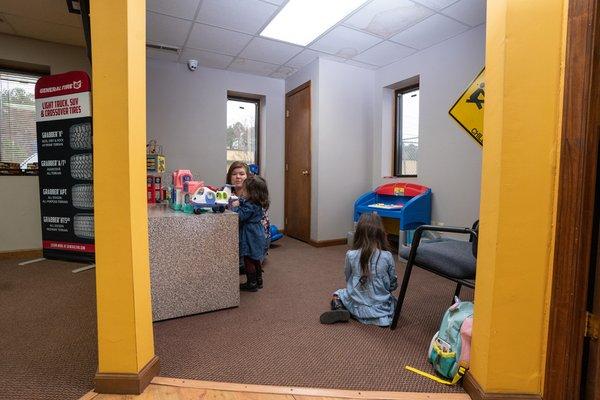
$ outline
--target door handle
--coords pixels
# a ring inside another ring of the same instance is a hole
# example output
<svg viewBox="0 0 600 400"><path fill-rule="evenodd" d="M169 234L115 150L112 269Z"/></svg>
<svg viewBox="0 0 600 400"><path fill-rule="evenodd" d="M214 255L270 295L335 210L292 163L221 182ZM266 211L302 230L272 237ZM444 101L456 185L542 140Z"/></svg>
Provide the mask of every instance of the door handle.
<svg viewBox="0 0 600 400"><path fill-rule="evenodd" d="M306 176L310 174L311 173L307 170L303 170L302 169L301 174Z"/></svg>

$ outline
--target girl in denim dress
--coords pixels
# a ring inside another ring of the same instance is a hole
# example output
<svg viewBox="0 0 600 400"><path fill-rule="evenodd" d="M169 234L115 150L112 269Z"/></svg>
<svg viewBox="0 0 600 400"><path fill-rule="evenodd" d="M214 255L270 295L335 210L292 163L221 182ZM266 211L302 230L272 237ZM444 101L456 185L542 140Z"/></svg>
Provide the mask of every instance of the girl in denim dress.
<svg viewBox="0 0 600 400"><path fill-rule="evenodd" d="M357 226L354 240L353 249L346 253L345 268L346 288L337 290L333 295L331 302L331 310L322 314L320 318L321 323L328 324L347 321L352 317L365 324L371 324L381 326L389 326L392 321L397 299L391 293L397 289L397 277L394 258L388 249L387 237L380 217L374 213L362 214Z"/></svg>

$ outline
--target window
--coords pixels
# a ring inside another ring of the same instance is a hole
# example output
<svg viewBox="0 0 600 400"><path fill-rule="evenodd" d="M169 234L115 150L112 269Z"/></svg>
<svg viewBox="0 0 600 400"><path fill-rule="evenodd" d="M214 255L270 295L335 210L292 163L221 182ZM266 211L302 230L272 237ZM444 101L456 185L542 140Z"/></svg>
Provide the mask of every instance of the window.
<svg viewBox="0 0 600 400"><path fill-rule="evenodd" d="M395 122L394 169L394 176L417 176L418 153L419 143L419 86L412 86L408 88L397 90L395 93Z"/></svg>
<svg viewBox="0 0 600 400"><path fill-rule="evenodd" d="M259 157L258 151L259 113L259 100L234 97L228 97L227 104L227 123L226 138L227 160L227 169L235 161L241 161L250 164L254 164L258 165Z"/></svg>
<svg viewBox="0 0 600 400"><path fill-rule="evenodd" d="M37 162L37 141L35 117L35 100L34 95L35 85L39 76L4 71L0 70L0 162L19 164L20 169L26 169L28 164ZM0 169L7 170L8 166L3 164Z"/></svg>

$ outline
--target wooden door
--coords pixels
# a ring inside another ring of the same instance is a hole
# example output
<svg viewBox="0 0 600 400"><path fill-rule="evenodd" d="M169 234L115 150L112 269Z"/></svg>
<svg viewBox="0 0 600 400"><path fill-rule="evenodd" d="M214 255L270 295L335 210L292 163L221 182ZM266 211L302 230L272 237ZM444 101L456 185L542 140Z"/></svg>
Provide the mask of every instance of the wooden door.
<svg viewBox="0 0 600 400"><path fill-rule="evenodd" d="M306 242L310 242L311 198L311 91L310 81L286 94L285 156L285 233L289 236Z"/></svg>
<svg viewBox="0 0 600 400"><path fill-rule="evenodd" d="M600 348L598 326L600 318L600 243L598 235L598 218L599 206L596 202L595 219L595 239L594 254L592 254L592 272L590 275L590 291L588 311L591 315L592 320L587 324L590 328L586 340L586 354L584 354L585 388L585 394L584 398L587 400L600 400ZM597 197L599 187L597 185Z"/></svg>

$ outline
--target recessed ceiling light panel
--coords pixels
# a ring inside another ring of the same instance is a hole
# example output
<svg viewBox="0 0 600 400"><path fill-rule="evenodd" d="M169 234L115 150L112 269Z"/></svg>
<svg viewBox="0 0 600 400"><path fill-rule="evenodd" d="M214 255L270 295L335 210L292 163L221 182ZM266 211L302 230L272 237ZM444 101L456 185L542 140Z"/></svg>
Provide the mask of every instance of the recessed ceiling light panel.
<svg viewBox="0 0 600 400"><path fill-rule="evenodd" d="M368 0L289 0L285 6L259 35L295 44L305 46L367 1Z"/></svg>

